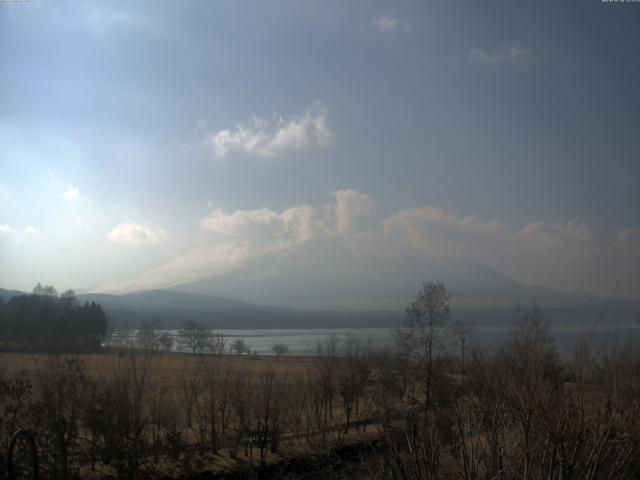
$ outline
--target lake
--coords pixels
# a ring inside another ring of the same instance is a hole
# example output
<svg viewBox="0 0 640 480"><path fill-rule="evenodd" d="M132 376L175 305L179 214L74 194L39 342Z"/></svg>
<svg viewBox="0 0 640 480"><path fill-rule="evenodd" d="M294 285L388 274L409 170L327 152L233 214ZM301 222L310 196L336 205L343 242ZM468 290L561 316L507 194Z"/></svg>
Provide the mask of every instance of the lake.
<svg viewBox="0 0 640 480"><path fill-rule="evenodd" d="M257 355L274 355L270 348L275 344L286 344L289 348L289 353L293 355L313 355L318 344L335 335L340 341L350 336L358 337L378 347L383 347L393 342L393 329L383 328L333 328L329 329L226 329L211 331L224 335L228 345L241 338ZM616 345L621 346L628 342L640 345L640 324L633 322L610 325L601 325L593 331L593 344L597 347ZM559 352L563 356L569 355L578 341L590 334L592 328L579 324L551 325L551 332ZM493 325L477 325L470 328L468 345L476 340L481 345L498 347L507 339L511 328L511 324L497 324ZM179 337L179 330L167 330L161 332L175 337ZM128 337L135 337L135 332L121 332L114 335Z"/></svg>

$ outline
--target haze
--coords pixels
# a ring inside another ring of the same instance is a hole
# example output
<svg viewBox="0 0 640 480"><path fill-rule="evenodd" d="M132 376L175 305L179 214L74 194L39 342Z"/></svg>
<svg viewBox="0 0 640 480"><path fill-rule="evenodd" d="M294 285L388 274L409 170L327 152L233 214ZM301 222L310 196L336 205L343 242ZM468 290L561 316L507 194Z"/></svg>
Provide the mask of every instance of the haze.
<svg viewBox="0 0 640 480"><path fill-rule="evenodd" d="M508 295L512 284L607 296L619 284L618 296L640 300L640 179L639 10L635 5L594 2L294 2L50 2L0 3L0 287L30 291L37 282L84 291L122 293L159 288L172 288L269 304L332 308L367 308L404 303L427 280L444 280L452 289L473 299Z"/></svg>

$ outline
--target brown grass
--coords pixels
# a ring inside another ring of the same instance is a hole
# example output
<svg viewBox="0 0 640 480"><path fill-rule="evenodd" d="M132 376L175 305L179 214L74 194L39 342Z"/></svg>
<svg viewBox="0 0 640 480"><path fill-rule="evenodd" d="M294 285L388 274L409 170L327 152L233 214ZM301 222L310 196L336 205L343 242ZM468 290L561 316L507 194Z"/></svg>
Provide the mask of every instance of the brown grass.
<svg viewBox="0 0 640 480"><path fill-rule="evenodd" d="M247 371L255 374L259 374L270 370L278 374L297 376L305 375L312 366L312 358L299 356L295 357L282 356L279 360L274 357L267 356L252 358L227 355L218 357L193 355L181 353L156 353L152 362L153 373L170 382L180 376L183 372L192 370L204 359L222 369L231 368L237 371ZM0 373L8 377L21 377L29 379L34 379L38 371L56 357L61 358L76 358L82 361L89 376L95 379L110 375L120 367L126 365L128 354L120 355L114 352L82 354L15 353L0 353Z"/></svg>
<svg viewBox="0 0 640 480"><path fill-rule="evenodd" d="M258 378L260 374L269 371L293 379L305 379L310 371L316 371L313 362L313 357L295 356L283 356L279 358L268 356L253 358L228 355L218 357L193 355L182 353L155 353L150 364L151 374L158 382L164 395L168 394L178 399L182 396L181 379L195 372L200 362L204 361L223 372L231 369L239 374L246 372L252 374L251 378ZM0 376L7 378L17 377L30 380L37 390L38 378L52 365L54 360L79 359L83 365L83 371L90 378L98 382L102 379L108 379L125 371L130 364L132 354L141 357L145 354L140 351L121 352L109 351L104 353L82 354L12 353L0 353ZM173 462L167 460L166 471L170 472L180 468L180 462L197 462L200 469L227 472L237 470L240 466L259 463L258 454L254 451L252 458L245 456L241 448L233 457L228 449L223 448L215 455L206 454ZM267 452L267 463L277 462L294 457L310 455L319 452L320 435L314 433L311 439L295 438L282 439L278 454ZM353 429L345 435L338 426L342 424L343 416L337 401L334 407L334 423L337 430L328 432L328 436L341 445L356 443L378 436L377 429L370 427L365 434L359 429ZM187 443L195 442L195 432L184 429L183 435Z"/></svg>

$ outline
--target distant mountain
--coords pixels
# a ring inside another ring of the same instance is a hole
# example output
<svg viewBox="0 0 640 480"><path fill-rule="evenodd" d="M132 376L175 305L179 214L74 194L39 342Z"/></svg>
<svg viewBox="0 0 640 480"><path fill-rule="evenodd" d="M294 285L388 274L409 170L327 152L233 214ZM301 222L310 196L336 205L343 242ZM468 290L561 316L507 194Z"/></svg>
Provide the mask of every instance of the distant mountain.
<svg viewBox="0 0 640 480"><path fill-rule="evenodd" d="M102 305L118 308L130 307L139 308L171 308L217 312L230 311L276 312L283 310L278 308L253 304L221 297L166 290L152 290L120 295L89 293L77 295L80 301L93 301Z"/></svg>
<svg viewBox="0 0 640 480"><path fill-rule="evenodd" d="M16 296L25 295L26 293L21 291L15 290L9 290L1 288L0 289L0 296L3 300L7 301Z"/></svg>
<svg viewBox="0 0 640 480"><path fill-rule="evenodd" d="M159 320L161 328L180 329L185 320L197 321L212 329L256 329L280 328L289 329L320 328L391 328L399 326L404 316L404 310L408 302L396 301L398 308L371 310L318 310L288 309L257 304L220 297L169 290L153 290L121 295L105 294L79 294L79 302L95 302L100 304L108 314L114 328L136 328L144 321ZM514 319L515 304L468 308L464 304L454 305L452 309L452 318L472 326L506 324ZM593 305L547 306L542 308L547 319L554 323L588 325L596 318L597 310ZM629 323L637 320L638 310L636 305L620 300L609 306L605 319L608 323ZM565 297L560 293L524 286L526 293ZM0 289L0 297L7 300L14 296L27 293L14 290ZM606 302L602 299L596 299L596 304L602 306ZM524 307L531 305L531 301L521 302Z"/></svg>
<svg viewBox="0 0 640 480"><path fill-rule="evenodd" d="M399 325L402 317L402 311L351 311L347 312L335 311L299 311L270 306L259 305L226 298L167 290L153 290L121 295L94 293L77 295L79 302L95 302L101 305L107 313L114 328L136 328L144 321L159 320L161 328L180 329L185 320L197 321L212 329L293 328L394 327ZM7 301L16 296L29 294L23 291L0 289L0 297Z"/></svg>
<svg viewBox="0 0 640 480"><path fill-rule="evenodd" d="M132 279L109 284L78 296L81 301L94 301L102 305L116 325L137 326L141 321L158 319L165 328L179 328L185 320L196 320L212 328L319 328L397 326L403 317L404 309L420 290L424 281L442 281L452 294L452 312L456 319L473 323L500 323L511 320L516 305L531 306L535 301L552 319L564 322L590 322L607 299L589 297L579 293L561 292L541 287L526 286L483 264L466 260L434 257L406 249L396 249L359 239L326 236L306 241L292 248L257 250L242 244L223 244L201 247ZM637 318L638 304L616 298L607 313L618 322ZM20 292L4 290L0 294L7 298Z"/></svg>
<svg viewBox="0 0 640 480"><path fill-rule="evenodd" d="M452 304L462 308L484 308L513 307L518 304L531 305L534 301L543 307L584 307L589 305L589 299L583 294L560 292L540 287L526 286L509 278L491 267L476 262L452 259L436 259L427 255L387 252L383 255L355 253L346 246L327 245L320 242L309 242L291 254L279 256L268 256L252 259L233 271L175 285L173 289L191 293L219 295L256 303L306 309L365 310L401 310L413 299L425 281L442 281L452 294Z"/></svg>
<svg viewBox="0 0 640 480"><path fill-rule="evenodd" d="M96 292L125 293L152 290L169 290L200 295L230 298L253 304L276 306L299 310L402 311L418 292L425 281L442 281L452 294L452 305L459 309L513 308L517 305L530 305L535 302L543 308L591 308L593 301L602 303L603 299L593 299L581 293L557 291L541 287L523 285L485 264L462 259L438 258L411 249L398 249L366 239L340 238L329 235L311 239L301 244L279 250L252 249L242 244L220 244L202 247L131 279L111 282L95 289ZM616 304L636 305L616 298ZM189 301L197 303L204 300L194 297Z"/></svg>
<svg viewBox="0 0 640 480"><path fill-rule="evenodd" d="M275 328L327 328L350 327L394 327L400 324L403 312L395 311L358 312L354 311L299 311L270 306L258 305L225 298L166 290L153 290L122 295L102 294L82 294L77 296L80 301L94 301L102 305L109 315L115 328L135 328L143 321L159 320L161 328L180 328L186 320L197 321L213 329Z"/></svg>
<svg viewBox="0 0 640 480"><path fill-rule="evenodd" d="M400 326L407 302L392 310L313 310L291 309L261 305L219 297L168 290L154 290L122 295L98 294L83 294L78 296L80 301L95 301L105 308L115 328L135 328L143 321L159 320L161 328L181 328L185 320L197 321L212 329L260 329L279 328L290 329L319 328L391 328ZM471 326L508 324L513 320L516 304L468 308L461 305L452 307L452 318ZM546 318L552 323L578 325L591 325L597 317L597 308L592 304L558 306L549 304L542 308ZM634 322L637 316L637 307L625 301L612 302L607 310L605 322L612 324ZM556 295L563 299L563 294L533 287L525 287L527 293L548 295L549 299ZM596 299L595 305L602 307L606 300ZM520 303L525 307L531 306L532 301Z"/></svg>

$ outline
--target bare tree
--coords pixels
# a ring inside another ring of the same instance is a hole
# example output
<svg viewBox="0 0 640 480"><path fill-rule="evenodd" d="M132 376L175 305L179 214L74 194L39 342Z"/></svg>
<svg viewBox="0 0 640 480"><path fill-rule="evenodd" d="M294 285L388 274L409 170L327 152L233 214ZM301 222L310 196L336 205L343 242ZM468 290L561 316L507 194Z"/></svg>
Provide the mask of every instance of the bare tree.
<svg viewBox="0 0 640 480"><path fill-rule="evenodd" d="M371 399L376 412L376 416L383 427L389 426L393 416L399 409L403 408L402 401L406 387L404 379L404 369L402 369L397 357L390 349L384 349L375 353L371 360L373 371L372 375L374 379L371 394Z"/></svg>
<svg viewBox="0 0 640 480"><path fill-rule="evenodd" d="M85 418L86 429L90 432L100 452L102 461L114 466L119 478L137 478L145 465L148 454L148 445L145 432L150 426L151 418L148 407L150 387L153 383L153 361L156 357L144 352L131 351L126 357L119 357L115 360L111 374L101 378L97 385L96 393Z"/></svg>
<svg viewBox="0 0 640 480"><path fill-rule="evenodd" d="M192 421L198 400L203 388L203 375L205 368L200 361L194 369L190 364L186 364L180 373L178 381L180 386L182 403L184 408L185 420L187 428L192 428Z"/></svg>
<svg viewBox="0 0 640 480"><path fill-rule="evenodd" d="M440 451L441 445L438 431L431 428L414 415L408 414L405 419L405 423L401 428L389 427L384 430L384 436L386 449L383 456L385 456L383 478L389 478L407 480L438 480L441 466L440 457Z"/></svg>
<svg viewBox="0 0 640 480"><path fill-rule="evenodd" d="M449 304L450 294L442 283L426 282L414 301L406 308L406 316L402 327L396 331L396 339L401 353L415 368L422 386L423 406L426 413L431 411L434 396L433 392L437 373L436 368L446 356L446 351L447 344L451 339L452 326L450 322L450 309Z"/></svg>
<svg viewBox="0 0 640 480"><path fill-rule="evenodd" d="M240 356L245 352L249 354L251 352L251 348L243 339L237 338L231 345L231 349L236 352L236 355Z"/></svg>
<svg viewBox="0 0 640 480"><path fill-rule="evenodd" d="M162 349L164 353L169 353L173 350L174 342L174 337L166 333L164 333L158 337L157 342L158 346Z"/></svg>
<svg viewBox="0 0 640 480"><path fill-rule="evenodd" d="M255 399L251 392L252 390L251 380L247 371L241 370L236 372L233 378L230 382L230 405L234 415L235 437L235 443L231 453L238 448L244 446L245 450L245 454L251 456L253 447L253 438L252 433L254 429L253 404Z"/></svg>
<svg viewBox="0 0 640 480"><path fill-rule="evenodd" d="M77 357L65 358L58 356L53 356L42 365L38 363L37 378L37 401L33 403L32 408L33 421L41 433L38 438L42 449L44 453L42 465L51 477L65 479L70 477L72 473L70 461L75 451L80 433L83 409L87 402L85 396L90 395L93 385L84 373L84 365Z"/></svg>
<svg viewBox="0 0 640 480"><path fill-rule="evenodd" d="M202 397L198 411L203 432L208 439L212 452L217 453L219 441L220 420L222 415L224 415L224 410L220 411L219 407L221 403L226 401L227 392L220 378L220 372L215 361L209 361L205 363L202 373L203 381ZM204 438L200 440L204 443Z"/></svg>
<svg viewBox="0 0 640 480"><path fill-rule="evenodd" d="M219 356L224 354L227 343L227 341L223 334L218 332L210 336L209 345L210 351L213 355L217 355Z"/></svg>
<svg viewBox="0 0 640 480"><path fill-rule="evenodd" d="M136 346L149 351L150 352L156 352L160 347L158 331L159 325L159 320L156 318L150 321L144 320L138 330L136 341Z"/></svg>
<svg viewBox="0 0 640 480"><path fill-rule="evenodd" d="M372 369L372 363L370 354L371 350L370 346L365 346L363 340L354 336L350 336L345 339L343 347L343 357L338 375L338 390L342 399L343 409L345 419L344 434L348 433L353 412L358 416L360 399L363 396L371 375Z"/></svg>
<svg viewBox="0 0 640 480"><path fill-rule="evenodd" d="M314 359L314 364L318 372L319 382L322 392L322 396L324 415L324 424L328 424L328 419L333 418L333 404L336 388L336 378L337 362L339 342L335 334L331 336L316 346L316 355Z"/></svg>
<svg viewBox="0 0 640 480"><path fill-rule="evenodd" d="M279 377L273 371L269 370L260 374L257 380L254 398L255 430L256 440L259 448L261 465L265 463L265 458L266 450L270 447L273 452L277 452L280 437L286 416L288 403L286 392L286 384L283 378Z"/></svg>
<svg viewBox="0 0 640 480"><path fill-rule="evenodd" d="M282 343L278 343L271 346L271 348L272 352L276 355L277 359L278 360L279 360L281 356L286 355L289 353L289 346L286 344Z"/></svg>
<svg viewBox="0 0 640 480"><path fill-rule="evenodd" d="M184 322L183 328L180 332L179 337L179 343L181 347L192 352L193 355L205 353L210 350L211 333L200 323L188 320Z"/></svg>

